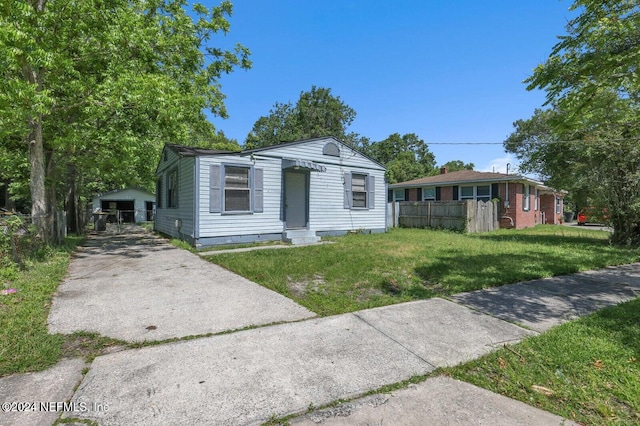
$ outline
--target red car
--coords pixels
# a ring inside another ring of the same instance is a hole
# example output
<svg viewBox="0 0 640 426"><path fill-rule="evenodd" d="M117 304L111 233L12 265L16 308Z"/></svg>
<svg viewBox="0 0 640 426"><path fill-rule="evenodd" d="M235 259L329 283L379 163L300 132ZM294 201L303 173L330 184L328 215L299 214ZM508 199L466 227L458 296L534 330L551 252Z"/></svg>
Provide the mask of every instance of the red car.
<svg viewBox="0 0 640 426"><path fill-rule="evenodd" d="M603 224L608 222L609 217L607 213L606 209L599 209L595 207L592 206L583 208L578 214L577 219L577 225L583 225L587 223L596 223Z"/></svg>

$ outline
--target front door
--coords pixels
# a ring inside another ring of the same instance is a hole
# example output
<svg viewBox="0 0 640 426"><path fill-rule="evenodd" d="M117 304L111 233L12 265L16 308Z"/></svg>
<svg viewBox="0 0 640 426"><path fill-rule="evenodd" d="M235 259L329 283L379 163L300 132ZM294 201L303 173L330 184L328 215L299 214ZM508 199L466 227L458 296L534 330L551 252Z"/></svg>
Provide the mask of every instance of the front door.
<svg viewBox="0 0 640 426"><path fill-rule="evenodd" d="M286 229L305 228L307 224L308 200L307 186L308 173L301 171L291 171L287 170L284 174L285 186L285 198L284 202Z"/></svg>

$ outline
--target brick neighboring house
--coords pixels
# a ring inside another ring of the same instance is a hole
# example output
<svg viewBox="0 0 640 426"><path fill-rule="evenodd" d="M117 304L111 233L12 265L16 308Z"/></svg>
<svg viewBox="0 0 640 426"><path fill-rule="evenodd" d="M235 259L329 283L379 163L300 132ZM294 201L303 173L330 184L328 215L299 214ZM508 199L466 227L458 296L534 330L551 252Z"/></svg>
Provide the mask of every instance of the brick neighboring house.
<svg viewBox="0 0 640 426"><path fill-rule="evenodd" d="M469 199L487 201L498 198L500 207L499 220L501 228L511 228L520 229L534 226L538 224L560 224L563 219L563 198L567 191L558 191L532 179L519 175L512 175L497 173L465 170L448 173L446 168L441 168L441 174L389 185L389 201L442 201L465 200Z"/></svg>

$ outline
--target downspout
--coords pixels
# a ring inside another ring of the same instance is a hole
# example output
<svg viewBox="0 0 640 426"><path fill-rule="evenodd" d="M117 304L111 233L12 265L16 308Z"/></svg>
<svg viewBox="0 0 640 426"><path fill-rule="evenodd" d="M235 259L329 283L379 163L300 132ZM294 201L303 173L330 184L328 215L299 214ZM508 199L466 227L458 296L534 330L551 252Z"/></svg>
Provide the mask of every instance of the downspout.
<svg viewBox="0 0 640 426"><path fill-rule="evenodd" d="M506 192L504 204L505 210L509 208L509 182L508 180L505 182L506 186ZM500 217L502 218L500 219L509 219L511 227L514 227L514 221L512 217L505 215L504 215ZM506 174L508 175L509 171L510 163L507 163L506 168Z"/></svg>

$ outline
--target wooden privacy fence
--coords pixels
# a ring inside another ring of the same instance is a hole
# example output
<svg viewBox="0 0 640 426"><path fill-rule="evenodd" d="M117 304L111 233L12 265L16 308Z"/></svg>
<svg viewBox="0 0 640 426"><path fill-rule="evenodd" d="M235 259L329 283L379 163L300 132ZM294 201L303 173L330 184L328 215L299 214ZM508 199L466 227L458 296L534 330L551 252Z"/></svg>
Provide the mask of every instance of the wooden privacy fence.
<svg viewBox="0 0 640 426"><path fill-rule="evenodd" d="M498 229L498 205L490 201L486 202L469 200L462 201L440 201L402 202L390 203L387 214L389 227L396 226L412 228L434 228L462 230L469 233L486 232Z"/></svg>

